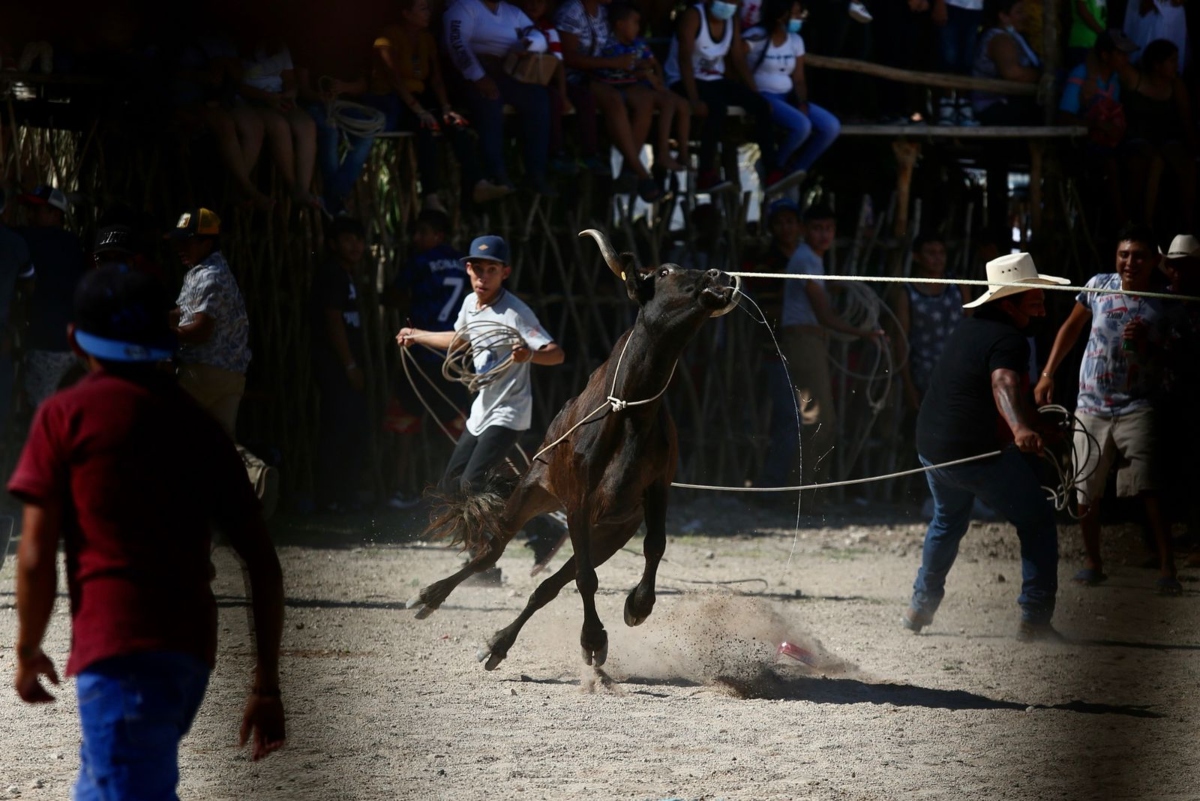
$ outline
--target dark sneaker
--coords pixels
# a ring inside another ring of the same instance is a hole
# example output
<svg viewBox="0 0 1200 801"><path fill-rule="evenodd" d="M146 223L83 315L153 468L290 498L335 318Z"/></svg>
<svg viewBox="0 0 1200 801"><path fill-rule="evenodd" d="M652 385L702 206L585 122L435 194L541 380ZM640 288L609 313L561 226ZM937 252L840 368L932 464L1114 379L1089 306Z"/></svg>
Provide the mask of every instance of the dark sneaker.
<svg viewBox="0 0 1200 801"><path fill-rule="evenodd" d="M525 529L529 536L526 546L533 551L535 563L531 571L531 576L535 575L545 568L570 537L565 515L560 510L534 519L526 524Z"/></svg>
<svg viewBox="0 0 1200 801"><path fill-rule="evenodd" d="M1080 570L1072 577L1072 581L1077 584L1088 586L1096 586L1108 579L1107 576L1101 570L1094 568L1087 567Z"/></svg>
<svg viewBox="0 0 1200 801"><path fill-rule="evenodd" d="M1173 597L1183 595L1183 588L1179 581L1174 577L1162 576L1156 582L1156 590L1158 595Z"/></svg>
<svg viewBox="0 0 1200 801"><path fill-rule="evenodd" d="M1036 623L1022 619L1019 625L1016 637L1019 642L1055 642L1060 643L1065 642L1065 638L1048 622L1042 623Z"/></svg>
<svg viewBox="0 0 1200 801"><path fill-rule="evenodd" d="M901 621L903 627L915 633L920 633L923 628L929 626L933 621L933 614L921 612L909 606L903 613Z"/></svg>

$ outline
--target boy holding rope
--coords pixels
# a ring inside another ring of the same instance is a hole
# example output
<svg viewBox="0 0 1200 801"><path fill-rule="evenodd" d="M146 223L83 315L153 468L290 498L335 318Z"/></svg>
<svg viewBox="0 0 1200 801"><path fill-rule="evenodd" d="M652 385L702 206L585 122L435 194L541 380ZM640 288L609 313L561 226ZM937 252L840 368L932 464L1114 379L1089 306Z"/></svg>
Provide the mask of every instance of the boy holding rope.
<svg viewBox="0 0 1200 801"><path fill-rule="evenodd" d="M482 491L487 473L500 464L522 433L531 427L532 411L531 364L550 366L564 361L564 351L544 332L532 309L502 286L511 273L508 244L499 236L480 236L472 242L469 255L463 258L473 290L464 300L453 331L429 331L411 327L401 328L396 342L406 348L416 344L452 351L471 345L474 372L479 388L463 433L452 454L438 489L444 493ZM501 371L495 380L480 380L492 371Z"/></svg>

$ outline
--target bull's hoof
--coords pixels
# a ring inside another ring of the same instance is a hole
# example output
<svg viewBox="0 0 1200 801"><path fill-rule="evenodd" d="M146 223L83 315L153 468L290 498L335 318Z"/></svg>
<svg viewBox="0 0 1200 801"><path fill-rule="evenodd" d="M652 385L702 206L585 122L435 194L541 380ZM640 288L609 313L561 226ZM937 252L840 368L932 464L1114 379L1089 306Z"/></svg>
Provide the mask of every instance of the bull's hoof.
<svg viewBox="0 0 1200 801"><path fill-rule="evenodd" d="M417 609L416 618L422 620L430 616L433 612L437 611L438 606L429 604L423 599L421 593L406 602L406 609Z"/></svg>
<svg viewBox="0 0 1200 801"><path fill-rule="evenodd" d="M627 597L624 608L624 621L627 626L632 627L640 625L649 617L653 607L652 602L644 613L639 615L635 609L635 605L636 589Z"/></svg>
<svg viewBox="0 0 1200 801"><path fill-rule="evenodd" d="M586 664L599 667L606 663L608 648L607 637L599 648L591 649L585 646L582 649L583 657Z"/></svg>
<svg viewBox="0 0 1200 801"><path fill-rule="evenodd" d="M485 670L492 671L506 658L506 654L501 654L493 652L490 647L480 647L475 654L478 661L483 663L486 659Z"/></svg>

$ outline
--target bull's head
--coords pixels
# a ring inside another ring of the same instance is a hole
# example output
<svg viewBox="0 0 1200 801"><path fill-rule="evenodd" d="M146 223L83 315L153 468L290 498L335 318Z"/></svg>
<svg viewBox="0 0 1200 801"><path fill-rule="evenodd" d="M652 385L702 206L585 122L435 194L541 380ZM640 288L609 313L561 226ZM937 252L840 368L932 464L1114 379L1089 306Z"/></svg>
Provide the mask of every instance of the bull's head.
<svg viewBox="0 0 1200 801"><path fill-rule="evenodd" d="M717 317L728 313L736 307L741 298L740 279L715 269L704 271L687 269L673 264L663 264L656 267L642 268L632 253L617 254L604 234L595 228L580 232L580 236L591 236L597 243L608 267L624 284L630 298L644 308L654 300L676 306L685 303L693 303L710 312L710 316Z"/></svg>

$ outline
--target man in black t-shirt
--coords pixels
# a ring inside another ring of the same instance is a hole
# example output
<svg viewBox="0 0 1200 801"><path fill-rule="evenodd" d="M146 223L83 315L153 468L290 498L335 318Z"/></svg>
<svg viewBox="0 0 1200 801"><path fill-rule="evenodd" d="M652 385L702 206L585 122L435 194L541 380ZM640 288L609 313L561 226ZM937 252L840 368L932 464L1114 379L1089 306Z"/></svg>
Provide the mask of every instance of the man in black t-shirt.
<svg viewBox="0 0 1200 801"><path fill-rule="evenodd" d="M1040 454L1043 446L1030 400L1028 335L1045 316L1044 290L1024 287L1067 282L1063 279L1039 275L1028 253L1006 255L987 263L989 291L965 308L976 308L975 316L963 320L946 343L918 412L916 437L917 451L926 473L934 505L910 605L902 617L903 626L915 632L931 624L944 595L945 580L955 560L976 496L1015 525L1020 542L1023 584L1018 603L1023 611L1017 639L1030 640L1058 637L1050 624L1057 590L1057 531L1050 503L1026 454ZM952 465L946 463L966 459L972 460Z"/></svg>
<svg viewBox="0 0 1200 801"><path fill-rule="evenodd" d="M332 512L345 511L358 506L357 494L368 430L369 412L362 364L366 355L356 276L365 250L364 232L360 221L339 216L333 223L329 235L333 257L315 275L313 289L314 327L314 369L321 395L316 497L318 510Z"/></svg>

